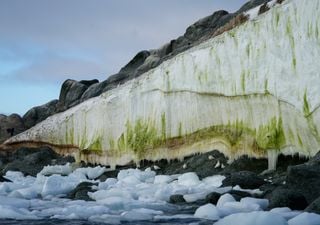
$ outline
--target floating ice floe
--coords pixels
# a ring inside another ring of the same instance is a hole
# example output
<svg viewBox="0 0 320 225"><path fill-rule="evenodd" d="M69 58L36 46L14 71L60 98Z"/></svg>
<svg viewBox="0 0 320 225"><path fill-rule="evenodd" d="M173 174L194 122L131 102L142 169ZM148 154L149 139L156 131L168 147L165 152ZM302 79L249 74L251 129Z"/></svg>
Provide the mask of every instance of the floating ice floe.
<svg viewBox="0 0 320 225"><path fill-rule="evenodd" d="M319 224L320 216L315 214L293 211L288 208L277 208L265 213L269 203L268 200L248 197L237 201L228 192L233 189L241 189L237 187L221 187L224 176L218 175L201 179L194 173L190 172L182 174L168 175L158 175L149 168L144 170L136 169L121 170L116 178L109 178L104 181L94 180L107 170L103 167L81 168L67 172L70 165L47 167L35 177L26 176L18 172L7 172L5 176L13 182L0 182L0 219L34 220L39 219L90 220L88 221L118 224L124 222L182 220L194 221L205 219L214 222L219 225L232 224L249 224L262 225L268 224L277 225L298 225L302 220L304 225L314 225ZM204 199L210 192L216 192L222 194L216 205L204 204L195 211L191 211L187 214L181 214L181 206L173 205L168 202L171 195L180 194L188 202L194 202ZM87 193L94 201L71 200L64 197L82 182L93 182L92 192ZM257 193L261 190L244 190L251 193Z"/></svg>

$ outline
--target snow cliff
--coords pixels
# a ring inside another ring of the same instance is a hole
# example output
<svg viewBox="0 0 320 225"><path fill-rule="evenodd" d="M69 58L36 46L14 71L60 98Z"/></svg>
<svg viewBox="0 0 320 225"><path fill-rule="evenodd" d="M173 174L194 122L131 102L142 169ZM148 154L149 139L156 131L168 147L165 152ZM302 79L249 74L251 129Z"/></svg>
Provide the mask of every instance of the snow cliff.
<svg viewBox="0 0 320 225"><path fill-rule="evenodd" d="M269 3L271 9L258 17L256 8L247 13L250 19L243 24L178 55L139 77L97 97L88 100L62 113L54 115L32 128L6 141L5 145L32 144L36 145L49 144L60 152L69 151L76 152L79 159L113 166L143 159L157 160L162 158L173 159L196 153L217 149L228 155L232 159L244 154L259 157L269 157L269 168L275 167L278 153L289 154L297 153L307 156L314 155L320 148L320 87L320 0L287 0L280 4Z"/></svg>

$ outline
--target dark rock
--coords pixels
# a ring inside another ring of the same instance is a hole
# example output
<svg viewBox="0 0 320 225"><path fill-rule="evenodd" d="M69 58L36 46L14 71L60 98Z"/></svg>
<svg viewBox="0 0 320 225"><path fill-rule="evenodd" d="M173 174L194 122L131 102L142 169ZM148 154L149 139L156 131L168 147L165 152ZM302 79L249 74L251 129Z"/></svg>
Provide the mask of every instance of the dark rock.
<svg viewBox="0 0 320 225"><path fill-rule="evenodd" d="M131 75L133 78L137 75L135 73L137 69L141 66L150 55L150 52L145 50L146 51L142 51L136 54L132 60L122 68L121 69L117 75L118 76L112 76L112 78L108 79L111 82L119 82L125 79L128 79Z"/></svg>
<svg viewBox="0 0 320 225"><path fill-rule="evenodd" d="M83 84L87 86L88 87L89 87L94 84L99 83L99 80L95 79L91 80L82 80L78 82L81 84Z"/></svg>
<svg viewBox="0 0 320 225"><path fill-rule="evenodd" d="M228 192L230 194L234 197L236 201L239 201L243 198L248 197L252 197L252 195L250 193L242 191L234 190L232 190Z"/></svg>
<svg viewBox="0 0 320 225"><path fill-rule="evenodd" d="M83 93L81 97L80 102L82 102L88 99L98 96L104 92L112 88L114 86L111 86L109 81L107 80L104 81L99 83L96 83L92 85Z"/></svg>
<svg viewBox="0 0 320 225"><path fill-rule="evenodd" d="M318 198L311 203L305 210L305 211L315 213L320 214L320 197Z"/></svg>
<svg viewBox="0 0 320 225"><path fill-rule="evenodd" d="M23 119L25 126L27 129L32 127L36 124L44 120L57 112L57 108L58 100L53 100L43 105L35 107L29 110L23 117Z"/></svg>
<svg viewBox="0 0 320 225"><path fill-rule="evenodd" d="M304 195L309 203L313 202L314 200L320 196L320 165L316 165L312 160L309 164L307 163L299 165L294 166L290 166L288 169L287 176L287 185Z"/></svg>
<svg viewBox="0 0 320 225"><path fill-rule="evenodd" d="M83 83L91 84L88 82L83 81L82 83L74 80L68 79L62 85L59 98L58 109L59 111L63 111L71 107L80 103L80 99L83 93L87 90L89 86Z"/></svg>
<svg viewBox="0 0 320 225"><path fill-rule="evenodd" d="M242 188L247 189L254 189L258 188L264 184L266 183L263 179L256 174L252 172L248 171L241 171L239 172L235 172L230 174L232 175L227 176L225 180L223 180L223 186L234 186L238 185Z"/></svg>
<svg viewBox="0 0 320 225"><path fill-rule="evenodd" d="M0 114L0 144L12 136L13 136L24 131L26 129L23 121L21 117L17 114L12 114L9 116L4 115Z"/></svg>
<svg viewBox="0 0 320 225"><path fill-rule="evenodd" d="M100 180L102 182L106 181L108 178L117 178L117 176L120 170L117 169L115 170L105 172L96 179Z"/></svg>
<svg viewBox="0 0 320 225"><path fill-rule="evenodd" d="M187 157L182 161L180 161L176 160L171 162L167 165L165 166L159 165L161 166L159 167L164 169L162 170L164 174L176 174L190 172L195 172L202 180L202 178L218 174L223 170L221 167L215 168L219 160L221 166L221 164L226 165L228 160L223 154L216 150L210 152L201 154L197 154L192 156Z"/></svg>
<svg viewBox="0 0 320 225"><path fill-rule="evenodd" d="M312 166L320 166L320 150L317 154L310 159L308 161L306 164Z"/></svg>
<svg viewBox="0 0 320 225"><path fill-rule="evenodd" d="M67 198L74 200L80 200L89 201L93 201L93 199L92 199L88 196L88 192L92 192L93 191L92 186L97 184L93 183L87 182L82 182L73 190L69 193L68 192Z"/></svg>
<svg viewBox="0 0 320 225"><path fill-rule="evenodd" d="M186 202L183 196L184 195L176 194L175 195L171 195L170 198L169 202L173 204L185 203Z"/></svg>
<svg viewBox="0 0 320 225"><path fill-rule="evenodd" d="M251 0L249 1L242 6L237 12L237 13L241 13L246 11L255 7L263 4L272 0Z"/></svg>
<svg viewBox="0 0 320 225"><path fill-rule="evenodd" d="M2 176L0 176L0 182L12 182L12 181Z"/></svg>
<svg viewBox="0 0 320 225"><path fill-rule="evenodd" d="M279 173L286 172L289 166L292 166L302 164L308 162L309 159L308 158L299 156L299 154L296 154L292 156L287 156L280 154L278 157L277 168L276 172Z"/></svg>
<svg viewBox="0 0 320 225"><path fill-rule="evenodd" d="M206 203L210 203L216 205L216 204L221 196L221 194L216 192L211 192L213 193L209 193L206 197L205 199Z"/></svg>
<svg viewBox="0 0 320 225"><path fill-rule="evenodd" d="M55 153L51 148L47 147L43 147L41 148L21 148L17 150L10 156L7 158L11 161L3 168L2 172L3 174L9 171L19 171L26 175L36 176L43 168L44 166L51 165L54 160L54 164L64 164L68 162L74 161L74 159L69 157L62 157Z"/></svg>
<svg viewBox="0 0 320 225"><path fill-rule="evenodd" d="M251 171L256 173L260 173L268 168L268 163L267 159L261 159L251 158L246 155L244 155L235 160L230 164L225 167L224 172L229 173L240 171Z"/></svg>
<svg viewBox="0 0 320 225"><path fill-rule="evenodd" d="M269 200L270 202L269 206L270 208L283 207L288 207L293 210L304 210L308 205L308 204L304 196L298 192L292 189L282 188L284 187L279 187L273 191Z"/></svg>

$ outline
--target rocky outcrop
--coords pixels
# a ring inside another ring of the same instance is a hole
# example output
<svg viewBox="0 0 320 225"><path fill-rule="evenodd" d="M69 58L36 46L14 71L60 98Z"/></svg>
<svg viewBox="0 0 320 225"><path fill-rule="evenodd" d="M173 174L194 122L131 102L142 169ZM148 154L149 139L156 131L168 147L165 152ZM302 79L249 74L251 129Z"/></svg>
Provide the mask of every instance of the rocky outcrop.
<svg viewBox="0 0 320 225"><path fill-rule="evenodd" d="M48 117L56 113L57 112L57 108L58 100L52 100L46 104L39 106L35 107L31 109L23 116L23 120L25 125L27 129L32 127L36 124L44 120Z"/></svg>
<svg viewBox="0 0 320 225"><path fill-rule="evenodd" d="M79 104L80 102L81 97L86 90L91 86L94 84L96 84L100 82L97 80L90 80L80 81L78 82L74 80L67 80L63 83L61 88L58 106L58 111L65 111L65 110L70 108L75 105Z"/></svg>
<svg viewBox="0 0 320 225"><path fill-rule="evenodd" d="M0 157L4 164L0 166L1 171L0 174L4 174L8 171L19 171L26 175L36 176L43 168L45 166L55 164L53 165L58 165L65 164L68 162L74 162L74 159L71 157L64 157L60 156L51 149L47 147L40 148L20 148L16 150L8 152L8 155Z"/></svg>
<svg viewBox="0 0 320 225"><path fill-rule="evenodd" d="M23 119L17 114L12 114L9 116L4 115L0 114L0 144L7 139L15 135L20 133L25 130L25 125Z"/></svg>
<svg viewBox="0 0 320 225"><path fill-rule="evenodd" d="M227 176L225 180L223 180L223 186L234 186L239 185L241 188L246 189L256 189L265 184L265 182L261 177L257 176L254 172L246 171L241 171L233 173L231 175Z"/></svg>
<svg viewBox="0 0 320 225"><path fill-rule="evenodd" d="M77 81L68 79L62 85L60 93L59 100L53 100L43 105L35 107L29 110L23 117L23 121L27 130L28 129L49 117L50 116L55 114L66 110L80 103L81 96L90 86L99 82L97 79L91 80L87 80Z"/></svg>

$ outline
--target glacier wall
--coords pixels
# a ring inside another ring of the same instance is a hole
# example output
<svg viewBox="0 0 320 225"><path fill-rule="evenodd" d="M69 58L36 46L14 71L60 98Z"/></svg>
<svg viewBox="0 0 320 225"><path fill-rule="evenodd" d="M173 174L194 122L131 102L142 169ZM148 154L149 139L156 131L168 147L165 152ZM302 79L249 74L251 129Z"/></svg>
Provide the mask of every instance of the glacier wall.
<svg viewBox="0 0 320 225"><path fill-rule="evenodd" d="M267 12L251 19L242 25L209 40L163 63L156 68L131 81L62 113L52 116L29 130L8 140L5 145L16 145L24 143L49 144L59 151L71 150L77 153L78 159L105 164L113 166L143 159L151 160L181 158L187 155L217 149L225 153L232 159L244 154L259 157L265 157L272 155L297 153L307 156L313 155L319 150L320 142L319 130L320 122L320 91L319 87L320 77L320 0L288 0L280 5L276 5Z"/></svg>

